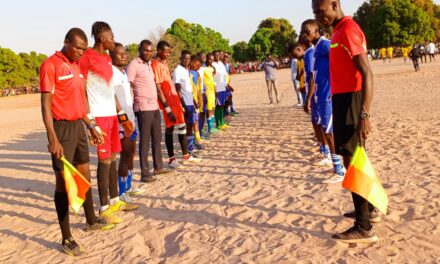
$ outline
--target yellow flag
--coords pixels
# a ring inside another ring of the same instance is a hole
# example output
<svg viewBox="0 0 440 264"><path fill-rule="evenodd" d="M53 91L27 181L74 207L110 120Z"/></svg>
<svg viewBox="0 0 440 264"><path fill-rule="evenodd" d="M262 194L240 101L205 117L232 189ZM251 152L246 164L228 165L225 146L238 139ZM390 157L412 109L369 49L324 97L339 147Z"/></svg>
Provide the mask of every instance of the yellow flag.
<svg viewBox="0 0 440 264"><path fill-rule="evenodd" d="M64 170L63 177L65 182L65 186L68 196L69 204L72 209L75 213L79 213L78 212L85 200L87 191L91 188L91 183L86 179L84 177L78 170L63 157L61 159L64 165Z"/></svg>

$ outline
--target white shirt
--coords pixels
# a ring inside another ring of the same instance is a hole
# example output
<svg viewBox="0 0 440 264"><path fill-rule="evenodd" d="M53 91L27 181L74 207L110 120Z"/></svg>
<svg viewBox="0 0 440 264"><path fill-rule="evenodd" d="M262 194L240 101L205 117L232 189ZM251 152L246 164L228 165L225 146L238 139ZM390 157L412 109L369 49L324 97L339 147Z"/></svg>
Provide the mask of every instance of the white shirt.
<svg viewBox="0 0 440 264"><path fill-rule="evenodd" d="M89 70L87 81L87 93L89 104L90 109L90 113L95 117L108 117L117 115L116 109L115 94L115 90L105 79L98 75L90 71Z"/></svg>
<svg viewBox="0 0 440 264"><path fill-rule="evenodd" d="M429 43L427 50L429 54L434 54L435 52L435 44L433 43Z"/></svg>
<svg viewBox="0 0 440 264"><path fill-rule="evenodd" d="M226 85L227 87L226 78L227 72L224 64L220 61L218 62L213 62L212 66L215 68L216 72L216 73L214 77L215 85L216 83L215 88L216 92L222 92L226 91Z"/></svg>
<svg viewBox="0 0 440 264"><path fill-rule="evenodd" d="M297 59L293 58L292 58L291 63L291 79L294 83L296 81L297 73Z"/></svg>
<svg viewBox="0 0 440 264"><path fill-rule="evenodd" d="M181 86L181 93L183 97L184 101L187 106L193 106L194 104L193 93L191 81L190 76L190 72L182 66L178 65L174 71L173 74L173 80L175 84L180 84Z"/></svg>
<svg viewBox="0 0 440 264"><path fill-rule="evenodd" d="M202 93L205 93L206 92L206 88L204 84L204 71L205 67L200 67L200 69L198 71L199 77L201 81Z"/></svg>
<svg viewBox="0 0 440 264"><path fill-rule="evenodd" d="M120 105L131 121L134 122L135 118L133 107L133 98L131 93L131 89L129 80L125 70L121 71L113 65L113 75L111 83L111 87L115 90L115 93Z"/></svg>

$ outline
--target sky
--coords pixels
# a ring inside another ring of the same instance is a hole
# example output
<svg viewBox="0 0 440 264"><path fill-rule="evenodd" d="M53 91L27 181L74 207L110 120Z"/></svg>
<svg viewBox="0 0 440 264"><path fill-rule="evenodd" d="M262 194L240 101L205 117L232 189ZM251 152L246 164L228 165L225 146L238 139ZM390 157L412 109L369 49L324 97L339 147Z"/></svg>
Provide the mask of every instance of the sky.
<svg viewBox="0 0 440 264"><path fill-rule="evenodd" d="M90 0L63 1L45 0L11 0L2 2L2 13L0 17L0 47L9 48L16 52L24 52L35 51L49 55L62 47L65 34L72 27L80 27L90 36L91 26L96 20L105 21L110 24L115 36L115 40L123 44L138 43L160 27L168 28L175 19L180 18L192 23L197 23L210 28L219 32L233 44L239 41L249 41L261 21L269 17L278 18L285 18L290 21L297 31L302 21L313 17L311 9L311 0L223 0L221 5L216 5L216 1L188 0L170 0L166 1L138 0L108 0L104 1ZM341 0L341 4L346 15L352 15L365 0ZM89 37L89 46L93 43Z"/></svg>

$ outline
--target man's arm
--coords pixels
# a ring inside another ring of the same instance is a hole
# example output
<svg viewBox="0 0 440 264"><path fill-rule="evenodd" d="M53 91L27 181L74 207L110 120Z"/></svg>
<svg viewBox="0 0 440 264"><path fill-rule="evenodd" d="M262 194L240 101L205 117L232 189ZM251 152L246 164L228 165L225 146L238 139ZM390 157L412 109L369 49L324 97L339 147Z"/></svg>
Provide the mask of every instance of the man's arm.
<svg viewBox="0 0 440 264"><path fill-rule="evenodd" d="M48 147L48 151L52 154L58 159L64 155L64 150L58 139L54 129L53 120L52 109L51 111L52 93L41 93L41 110L44 124L46 128L48 141L49 143Z"/></svg>
<svg viewBox="0 0 440 264"><path fill-rule="evenodd" d="M310 113L311 109L311 100L313 95L314 95L316 87L315 84L314 78L314 74L313 73L309 73L311 74L311 79L307 95L305 104L304 105L304 110L306 113Z"/></svg>
<svg viewBox="0 0 440 264"><path fill-rule="evenodd" d="M362 107L361 111L364 112L370 113L371 106L373 95L373 74L369 64L367 54L362 52L361 54L353 57L353 60L357 69L358 69L362 76ZM360 138L360 142L363 146L369 134L371 130L370 118L365 119L359 118L358 131Z"/></svg>

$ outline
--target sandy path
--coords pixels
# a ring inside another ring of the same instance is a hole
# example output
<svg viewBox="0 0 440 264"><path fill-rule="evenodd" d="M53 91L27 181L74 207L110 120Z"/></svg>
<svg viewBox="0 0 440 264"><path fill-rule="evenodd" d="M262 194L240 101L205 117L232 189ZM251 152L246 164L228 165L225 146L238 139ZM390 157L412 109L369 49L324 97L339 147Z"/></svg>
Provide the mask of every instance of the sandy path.
<svg viewBox="0 0 440 264"><path fill-rule="evenodd" d="M320 182L330 176L329 170L313 166L312 161L316 155L309 118L301 111L292 107L295 103L288 70L279 71L279 86L282 102L275 106L267 104L266 88L261 73L233 76L233 83L237 90L235 104L242 114L232 121L233 129L214 138L206 144L208 150L203 153L203 163L186 167L147 186L147 193L135 199L141 205L138 211L121 215L126 221L112 231L88 233L81 230L84 220L82 213L77 217L71 215L73 235L87 247L88 254L80 258L67 257L59 251L60 236L53 201L53 179L39 107L39 95L0 98L0 125L2 129L0 140L0 263L121 263L387 263L435 263L440 257L440 183L440 137L438 131L440 124L440 63L422 65L422 72L413 74L411 66L396 61L391 64L373 63L376 90L373 114L374 130L368 145L369 155L390 196L389 216L375 228L382 241L370 247L361 246L352 248L330 240L331 234L349 227L352 222L341 217L342 212L352 209L350 195L338 185L325 185ZM92 174L96 174L96 158L93 151ZM97 202L97 192L94 188L94 197Z"/></svg>

